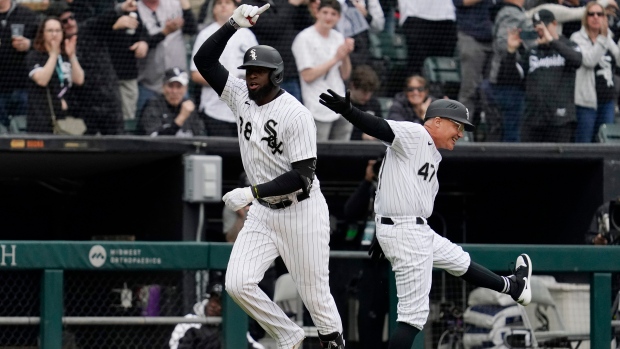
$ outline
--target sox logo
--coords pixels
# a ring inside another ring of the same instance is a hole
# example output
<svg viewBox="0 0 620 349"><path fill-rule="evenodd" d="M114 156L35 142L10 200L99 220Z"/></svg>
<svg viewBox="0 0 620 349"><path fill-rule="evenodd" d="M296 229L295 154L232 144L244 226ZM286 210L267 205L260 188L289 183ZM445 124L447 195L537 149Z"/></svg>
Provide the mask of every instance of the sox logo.
<svg viewBox="0 0 620 349"><path fill-rule="evenodd" d="M257 60L257 56L255 51L253 48L250 52L250 57L251 55L252 60Z"/></svg>
<svg viewBox="0 0 620 349"><path fill-rule="evenodd" d="M260 141L266 141L268 145L272 150L272 154L278 153L282 154L283 152L282 150L283 142L278 142L277 135L277 131L272 127L278 124L274 119L269 119L265 124L264 128L265 132L270 135L267 137L263 137Z"/></svg>

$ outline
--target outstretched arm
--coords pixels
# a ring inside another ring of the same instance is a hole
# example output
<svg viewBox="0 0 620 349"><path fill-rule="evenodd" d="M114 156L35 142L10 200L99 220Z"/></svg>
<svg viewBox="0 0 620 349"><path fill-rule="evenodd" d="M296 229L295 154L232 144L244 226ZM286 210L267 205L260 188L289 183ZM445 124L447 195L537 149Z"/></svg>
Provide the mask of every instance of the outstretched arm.
<svg viewBox="0 0 620 349"><path fill-rule="evenodd" d="M322 93L320 96L320 103L324 105L328 108L341 115L355 126L365 133L387 143L392 143L395 136L387 121L383 119L362 111L352 106L350 100L350 91L348 90L344 98L330 89L326 91L330 94Z"/></svg>

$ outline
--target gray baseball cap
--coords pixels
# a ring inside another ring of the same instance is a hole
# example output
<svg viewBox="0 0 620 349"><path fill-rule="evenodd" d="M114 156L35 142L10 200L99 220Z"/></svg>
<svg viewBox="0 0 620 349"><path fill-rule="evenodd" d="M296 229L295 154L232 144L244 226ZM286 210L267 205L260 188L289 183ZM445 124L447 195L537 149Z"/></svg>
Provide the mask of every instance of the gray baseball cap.
<svg viewBox="0 0 620 349"><path fill-rule="evenodd" d="M437 117L447 118L463 124L466 131L471 131L475 130L475 126L470 121L470 115L468 109L461 103L457 101L449 99L439 99L432 102L427 109L424 121Z"/></svg>

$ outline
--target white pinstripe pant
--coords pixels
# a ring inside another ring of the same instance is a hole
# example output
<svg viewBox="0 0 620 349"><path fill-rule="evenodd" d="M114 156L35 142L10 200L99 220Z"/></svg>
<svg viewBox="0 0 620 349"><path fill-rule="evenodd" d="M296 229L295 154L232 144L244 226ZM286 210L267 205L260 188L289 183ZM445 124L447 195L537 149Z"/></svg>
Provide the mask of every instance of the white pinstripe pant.
<svg viewBox="0 0 620 349"><path fill-rule="evenodd" d="M391 217L395 225L380 224L380 216L376 215L377 238L395 273L398 302L397 312L398 316L397 321L409 324L421 330L426 322L429 312L429 296L432 280L432 267L443 269L455 276L461 276L466 272L471 261L469 254L459 246L434 232L428 224L416 224L416 217Z"/></svg>
<svg viewBox="0 0 620 349"><path fill-rule="evenodd" d="M342 331L342 323L329 287L329 245L330 233L328 208L324 198L320 191L314 190L310 198L283 209L275 210L254 203L250 209L243 228L234 244L226 274L226 291L245 312L256 320L278 343L278 348L290 348L304 338L304 331L287 316L257 285L270 265L277 256L281 256L297 286L298 291L312 318L319 332L325 334Z"/></svg>

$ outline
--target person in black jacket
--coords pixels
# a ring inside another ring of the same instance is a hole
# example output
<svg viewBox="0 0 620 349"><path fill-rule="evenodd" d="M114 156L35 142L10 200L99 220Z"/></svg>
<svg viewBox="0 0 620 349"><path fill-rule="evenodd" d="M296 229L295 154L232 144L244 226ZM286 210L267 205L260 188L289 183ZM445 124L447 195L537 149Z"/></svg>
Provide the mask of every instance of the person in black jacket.
<svg viewBox="0 0 620 349"><path fill-rule="evenodd" d="M165 80L163 86L163 94L152 97L147 103L141 115L138 128L144 134L152 136L165 135L184 137L200 136L205 134L205 126L203 121L199 117L195 109L195 104L189 99L185 98L189 81L188 73L177 67L173 67L165 72Z"/></svg>
<svg viewBox="0 0 620 349"><path fill-rule="evenodd" d="M118 79L114 69L108 48L105 44L105 36L116 21L123 13L137 10L135 0L127 0L121 4L118 4L115 8L81 22L77 22L72 8L66 2L53 2L48 9L48 14L56 16L60 19L65 37L70 38L74 36L78 36L77 49L77 55L84 69L85 79L84 85L74 89L72 108L69 112L74 116L83 118L87 128L86 134L114 135L122 133L123 129L120 93L118 87Z"/></svg>
<svg viewBox="0 0 620 349"><path fill-rule="evenodd" d="M0 76L2 76L2 83L0 83L0 125L9 126L9 115L26 115L28 108L28 95L27 91L28 73L25 62L26 56L32 46L39 22L38 15L25 6L10 0L0 0Z"/></svg>
<svg viewBox="0 0 620 349"><path fill-rule="evenodd" d="M383 341L383 331L385 316L389 310L389 286L388 279L390 263L385 259L377 261L363 260L357 286L359 291L358 330L360 349L378 349L387 347L387 343ZM366 168L364 177L353 194L347 200L344 207L344 220L358 228L354 239L359 245L361 250L368 250L373 239L376 227L374 217L374 201L377 184L377 177L383 156L375 160L369 160Z"/></svg>
<svg viewBox="0 0 620 349"><path fill-rule="evenodd" d="M507 45L508 54L503 58L502 65L503 69L517 69L517 63L526 76L525 109L521 133L523 142L571 142L574 126L576 120L574 99L575 79L576 70L581 65L582 56L579 46L557 32L557 22L552 12L544 9L535 13L532 19L538 34L537 45L527 50L521 58L517 58L517 51L521 45L522 41L517 30L510 31L508 36Z"/></svg>

